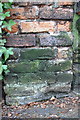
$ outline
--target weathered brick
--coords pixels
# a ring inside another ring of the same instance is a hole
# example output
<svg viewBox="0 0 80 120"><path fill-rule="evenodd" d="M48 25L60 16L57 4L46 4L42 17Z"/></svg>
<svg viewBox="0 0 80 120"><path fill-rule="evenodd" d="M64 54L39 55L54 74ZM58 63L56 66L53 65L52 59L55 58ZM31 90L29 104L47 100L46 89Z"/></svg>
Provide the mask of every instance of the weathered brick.
<svg viewBox="0 0 80 120"><path fill-rule="evenodd" d="M7 41L6 46L12 46L17 47L22 46L20 47L25 46L35 46L36 45L36 41L35 36L34 34L24 34L20 35L9 35L11 36L7 37Z"/></svg>
<svg viewBox="0 0 80 120"><path fill-rule="evenodd" d="M73 65L74 73L80 73L80 64L78 63L74 63Z"/></svg>
<svg viewBox="0 0 80 120"><path fill-rule="evenodd" d="M16 74L16 75L12 73L12 74L7 75L5 79L6 79L5 82L5 83L10 85L11 84L18 84L18 80L19 82L19 84L26 84L27 85L31 83L44 83L45 81L49 83L52 82L50 83L55 83L56 79L56 76L54 72L45 72L47 73L43 72L39 72L35 73L22 73Z"/></svg>
<svg viewBox="0 0 80 120"><path fill-rule="evenodd" d="M40 18L43 19L56 19L60 20L58 19L65 20L69 20L73 18L73 9L65 8L55 8L57 9L52 8L49 6L45 6L41 8L40 9Z"/></svg>
<svg viewBox="0 0 80 120"><path fill-rule="evenodd" d="M35 83L45 83L45 80L48 85L48 83L51 84L49 83L62 82L62 83L71 82L73 80L73 76L72 72L57 72L59 73L51 72L38 72L36 73L22 73L16 74L12 73L11 75L11 73L7 75L6 74L5 80L6 81L4 81L6 85L9 84L7 85L14 84L20 84L18 85L23 84L29 85L30 83L34 84Z"/></svg>
<svg viewBox="0 0 80 120"><path fill-rule="evenodd" d="M74 54L73 61L74 59L74 63L80 63L80 54Z"/></svg>
<svg viewBox="0 0 80 120"><path fill-rule="evenodd" d="M12 52L13 50L13 55L10 55L9 60L18 60L20 55L20 49L18 48L13 48Z"/></svg>
<svg viewBox="0 0 80 120"><path fill-rule="evenodd" d="M33 102L48 100L50 100L50 99L54 94L57 98L59 96L60 98L60 94L62 96L66 96L68 92L69 93L71 90L71 83L57 83L49 85L48 85L45 83L40 84L40 83L38 84L31 84L27 86L26 84L24 85L20 85L20 86L15 84L15 86L13 89L13 84L9 86L11 86L12 87L8 87L4 90L9 94L6 96L6 101L7 105L16 105L17 102L17 105L21 105L22 103L22 105L27 104Z"/></svg>
<svg viewBox="0 0 80 120"><path fill-rule="evenodd" d="M58 2L60 1L56 2L52 0L48 0L50 1L47 1L43 2L45 1L40 1L32 2L33 5L54 5L56 3L60 6L72 6L73 4L73 2L66 2L68 1L64 2L60 2L62 1ZM22 5L26 6L24 3Z"/></svg>
<svg viewBox="0 0 80 120"><path fill-rule="evenodd" d="M30 33L33 32L31 33L42 32L54 32L55 30L55 22L53 21L40 22L36 22L34 21L32 22L21 22L21 26L20 24L21 28L21 32L24 33Z"/></svg>
<svg viewBox="0 0 80 120"><path fill-rule="evenodd" d="M23 59L27 60L31 60L44 59L52 59L56 57L57 55L57 50L56 49L46 48L26 48L28 49L24 48L20 50L20 60L25 60Z"/></svg>
<svg viewBox="0 0 80 120"><path fill-rule="evenodd" d="M47 60L37 60L33 61L29 61L16 63L9 63L8 66L12 74L13 73L24 73L28 72L29 73L33 72L33 73L41 71L41 72L43 71L46 72L44 71L49 72L53 72L64 71L72 69L72 61L70 60L66 60L62 61L56 60L58 61L51 60L45 61Z"/></svg>
<svg viewBox="0 0 80 120"><path fill-rule="evenodd" d="M73 2L69 2L65 1L67 2L59 2L57 3L61 6L69 6L67 5L72 6L73 4Z"/></svg>
<svg viewBox="0 0 80 120"><path fill-rule="evenodd" d="M67 21L58 21L57 26L57 31L67 31L67 32L71 31L71 22Z"/></svg>
<svg viewBox="0 0 80 120"><path fill-rule="evenodd" d="M71 59L73 56L73 52L71 48L69 47L60 47L62 48L58 48L58 59L67 59L67 58Z"/></svg>
<svg viewBox="0 0 80 120"><path fill-rule="evenodd" d="M74 75L74 84L76 85L80 85L80 73L75 72Z"/></svg>
<svg viewBox="0 0 80 120"><path fill-rule="evenodd" d="M3 30L9 33L17 33L19 31L18 26L18 24L16 24L12 26L12 30L10 32L7 28L3 28Z"/></svg>
<svg viewBox="0 0 80 120"><path fill-rule="evenodd" d="M37 36L40 42L40 46L71 46L72 45L72 41L68 34L64 32L61 32L59 35L55 36L56 35L44 34L37 34Z"/></svg>
<svg viewBox="0 0 80 120"><path fill-rule="evenodd" d="M38 16L38 10L39 10L37 6L31 6L33 7L27 6L29 7L23 7L17 8L9 9L6 11L10 11L10 15L12 16L8 17L6 18L8 19L25 19L23 20L28 19L36 19Z"/></svg>

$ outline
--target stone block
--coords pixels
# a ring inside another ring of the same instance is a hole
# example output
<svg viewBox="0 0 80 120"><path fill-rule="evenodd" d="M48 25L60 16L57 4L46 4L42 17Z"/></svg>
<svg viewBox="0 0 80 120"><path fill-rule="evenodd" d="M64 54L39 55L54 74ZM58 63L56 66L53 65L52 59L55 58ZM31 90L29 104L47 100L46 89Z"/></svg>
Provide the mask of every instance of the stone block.
<svg viewBox="0 0 80 120"><path fill-rule="evenodd" d="M7 11L10 11L10 17L7 17L7 19L20 19L24 20L29 19L36 19L38 17L38 13L39 9L37 6L34 6L30 7L32 6L29 6L25 7L20 7L11 9L7 9Z"/></svg>
<svg viewBox="0 0 80 120"><path fill-rule="evenodd" d="M34 34L24 34L22 35L9 35L11 36L7 37L7 41L6 46L20 47L22 47L25 46L23 47L28 46L35 46L36 44L36 39Z"/></svg>
<svg viewBox="0 0 80 120"><path fill-rule="evenodd" d="M49 72L55 72L62 71L71 70L72 68L72 61L70 60L56 60L58 61L50 60L36 60L32 61L18 62L20 63L16 62L18 63L9 63L8 66L9 70L10 68L11 73L23 73L28 72L29 73L33 72L34 73L39 71L40 73L40 71L43 72L41 71L46 72L44 71Z"/></svg>
<svg viewBox="0 0 80 120"><path fill-rule="evenodd" d="M51 20L52 19L65 20L69 20L73 18L73 9L67 8L56 8L56 9L50 6L45 6L41 8L40 9L40 14L39 12L40 18L41 19L46 19ZM54 6L54 5L53 4L53 6Z"/></svg>
<svg viewBox="0 0 80 120"><path fill-rule="evenodd" d="M25 60L23 59L28 60L35 60L40 59L42 60L45 59L43 60L48 59L52 59L56 57L57 55L57 49L45 48L24 48L20 50L20 60Z"/></svg>
<svg viewBox="0 0 80 120"><path fill-rule="evenodd" d="M56 36L53 34L54 35L46 34L38 34L37 37L38 38L40 42L40 46L62 46L66 47L67 46L72 46L72 41L69 35L65 32L60 32L60 34Z"/></svg>
<svg viewBox="0 0 80 120"><path fill-rule="evenodd" d="M32 22L22 22L20 23L21 33L32 33L45 32L54 32L55 31L55 27L56 23L53 21L46 21L42 22L34 21Z"/></svg>

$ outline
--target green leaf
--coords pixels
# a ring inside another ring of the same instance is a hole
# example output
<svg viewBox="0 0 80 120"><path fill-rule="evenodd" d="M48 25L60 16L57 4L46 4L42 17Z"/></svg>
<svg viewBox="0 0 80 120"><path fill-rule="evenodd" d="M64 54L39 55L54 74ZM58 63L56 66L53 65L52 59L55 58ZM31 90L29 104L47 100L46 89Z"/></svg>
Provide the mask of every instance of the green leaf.
<svg viewBox="0 0 80 120"><path fill-rule="evenodd" d="M8 69L4 71L5 73L6 74L10 72Z"/></svg>
<svg viewBox="0 0 80 120"><path fill-rule="evenodd" d="M7 70L7 65L2 65L3 70Z"/></svg>
<svg viewBox="0 0 80 120"><path fill-rule="evenodd" d="M15 24L16 24L13 20L9 20L9 25L12 26Z"/></svg>
<svg viewBox="0 0 80 120"><path fill-rule="evenodd" d="M0 13L0 19L3 20L7 17L11 16L10 15L10 12L5 12L7 13Z"/></svg>
<svg viewBox="0 0 80 120"><path fill-rule="evenodd" d="M2 28L6 28L11 31L11 27L15 24L16 24L13 20L9 20L9 22L4 21L3 24Z"/></svg>
<svg viewBox="0 0 80 120"><path fill-rule="evenodd" d="M77 14L75 14L73 20L73 34L74 38L73 47L74 52L75 50L78 46L79 41L80 37L79 39L79 34L77 29L76 26L76 22L79 18L80 16L77 15Z"/></svg>
<svg viewBox="0 0 80 120"><path fill-rule="evenodd" d="M0 21L0 27L3 23L3 21Z"/></svg>
<svg viewBox="0 0 80 120"><path fill-rule="evenodd" d="M12 3L13 1L14 0L10 0L8 1Z"/></svg>
<svg viewBox="0 0 80 120"><path fill-rule="evenodd" d="M8 9L12 8L11 3L10 2L6 3L8 2L4 3L4 6L2 6L6 9Z"/></svg>
<svg viewBox="0 0 80 120"><path fill-rule="evenodd" d="M0 45L4 45L6 43L6 39L0 39Z"/></svg>
<svg viewBox="0 0 80 120"><path fill-rule="evenodd" d="M2 2L1 4L0 2L0 12L3 12L3 7L2 9L3 5Z"/></svg>
<svg viewBox="0 0 80 120"><path fill-rule="evenodd" d="M3 70L2 66L2 62L0 60L0 76L2 74Z"/></svg>
<svg viewBox="0 0 80 120"><path fill-rule="evenodd" d="M2 32L2 28L0 28L0 35Z"/></svg>
<svg viewBox="0 0 80 120"><path fill-rule="evenodd" d="M10 16L10 11L9 11L5 13L5 16L8 17Z"/></svg>

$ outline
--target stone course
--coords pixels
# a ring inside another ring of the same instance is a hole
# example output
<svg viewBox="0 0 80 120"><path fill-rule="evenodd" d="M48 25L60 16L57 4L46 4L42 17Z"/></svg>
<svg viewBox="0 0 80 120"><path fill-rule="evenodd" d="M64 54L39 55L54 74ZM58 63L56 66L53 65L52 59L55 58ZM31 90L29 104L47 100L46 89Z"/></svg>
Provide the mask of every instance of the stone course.
<svg viewBox="0 0 80 120"><path fill-rule="evenodd" d="M78 71L79 67L77 66L78 62L78 58L80 57L80 53L78 54L77 55L75 51L74 58L74 67L73 64L73 49L72 49L74 41L73 40L73 36L71 28L73 17L73 2L59 2L57 3L53 2L47 3L49 2L34 2L30 3L30 2L26 3L20 2L22 3L14 3L12 9L10 9L6 10L11 12L11 16L6 18L7 19L14 19L16 23L16 25L12 27L12 31L8 31L7 29L3 29L9 33L9 37L3 36L7 38L6 48L7 47L13 47L13 49L14 55L10 56L10 58L7 62L8 68L10 69L10 73L9 74L5 76L5 81L4 79L5 84L4 88L6 95L6 103L10 105L13 104L25 104L31 102L47 99L51 98L54 94L62 93L67 94L71 92L72 88L72 84L75 80L75 85L79 84L78 80L80 79L80 74ZM73 69L75 72L75 77L74 79ZM78 14L79 16L79 12L77 12ZM79 25L78 28L80 28Z"/></svg>

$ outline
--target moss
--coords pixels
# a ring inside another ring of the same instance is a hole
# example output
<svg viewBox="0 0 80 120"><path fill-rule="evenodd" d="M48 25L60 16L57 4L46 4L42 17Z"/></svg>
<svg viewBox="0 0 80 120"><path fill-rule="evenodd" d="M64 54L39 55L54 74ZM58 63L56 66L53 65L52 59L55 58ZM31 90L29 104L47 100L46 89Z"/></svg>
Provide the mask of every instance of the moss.
<svg viewBox="0 0 80 120"><path fill-rule="evenodd" d="M21 50L21 54L20 59L32 60L41 59L49 59L54 58L57 54L54 49L53 51L51 48L32 48L28 49L29 48Z"/></svg>
<svg viewBox="0 0 80 120"><path fill-rule="evenodd" d="M73 33L74 39L73 48L74 52L75 50L78 46L79 40L80 40L79 35L79 33L76 26L76 22L80 17L80 16L79 16L76 14L74 14L73 23Z"/></svg>
<svg viewBox="0 0 80 120"><path fill-rule="evenodd" d="M36 60L32 61L27 61L23 62L15 63L8 64L9 70L10 68L11 73L25 73L25 72L29 73L33 72L33 73L37 72L36 73L39 71L40 72L41 71L52 72L63 71L67 70L72 69L72 61L70 60L59 61L58 59L58 61L50 60Z"/></svg>
<svg viewBox="0 0 80 120"><path fill-rule="evenodd" d="M72 41L70 37L67 32L64 31L59 33L61 34L56 37L58 40L62 40L62 43L59 44L62 46L71 46L72 45Z"/></svg>

